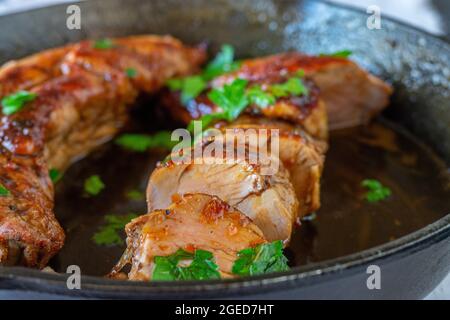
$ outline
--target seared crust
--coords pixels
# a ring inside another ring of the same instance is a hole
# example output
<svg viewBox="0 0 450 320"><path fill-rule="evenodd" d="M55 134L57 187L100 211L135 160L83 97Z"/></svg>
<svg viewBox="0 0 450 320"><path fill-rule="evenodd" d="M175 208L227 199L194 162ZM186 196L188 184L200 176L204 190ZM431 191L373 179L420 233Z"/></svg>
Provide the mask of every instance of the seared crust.
<svg viewBox="0 0 450 320"><path fill-rule="evenodd" d="M131 269L127 276L128 280L141 280L146 281L151 280L154 265L153 261L155 256L165 256L173 254L180 248L190 252L196 249L206 250L212 252L222 277L232 277L231 269L239 251L266 242L260 229L255 225L247 217L218 198L203 194L184 194L165 210L157 210L137 218L126 225L127 241L127 248L123 256L110 275L115 278L125 265L131 264Z"/></svg>
<svg viewBox="0 0 450 320"><path fill-rule="evenodd" d="M95 49L92 42L88 41L44 52L21 61L11 62L0 70L0 98L21 89L25 89L37 94L36 99L28 104L20 111L9 116L2 115L0 127L0 181L10 192L9 196L0 197L0 264L18 264L42 268L63 245L64 233L53 215L53 187L48 175L48 170L53 168L63 170L72 162L92 150L99 144L111 138L127 121L127 109L134 101L139 92L153 92L161 87L169 77L185 75L195 71L206 58L203 50L183 46L181 42L170 37L137 36L113 40L114 47L109 49ZM138 76L130 80L125 73L125 68L135 68ZM21 250L10 250L17 247Z"/></svg>
<svg viewBox="0 0 450 320"><path fill-rule="evenodd" d="M309 96L294 97L278 99L274 105L262 109L251 105L246 112L256 115L262 115L267 118L287 120L294 124L302 125L308 133L315 137L325 139L328 128L335 129L364 124L388 105L392 90L391 86L365 71L352 61L344 58L321 56L310 56L297 52L290 52L260 58L244 60L238 70L223 75L216 78L210 83L210 87L220 87L238 78L248 80L250 84L270 85L285 81L288 77L293 76L300 70L304 71L305 75L304 81L309 90ZM185 107L181 104L177 93L166 92L163 97L163 102L172 112L174 116L186 123L218 109L205 95L201 95L196 99L190 102ZM314 126L309 124L310 119L314 119ZM326 113L324 108L320 108L321 104L326 107Z"/></svg>

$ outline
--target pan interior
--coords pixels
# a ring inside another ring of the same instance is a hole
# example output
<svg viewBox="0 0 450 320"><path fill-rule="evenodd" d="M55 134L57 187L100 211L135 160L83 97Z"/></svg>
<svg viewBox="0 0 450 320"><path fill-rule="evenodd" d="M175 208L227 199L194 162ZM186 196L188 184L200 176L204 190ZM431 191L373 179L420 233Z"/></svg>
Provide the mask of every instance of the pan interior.
<svg viewBox="0 0 450 320"><path fill-rule="evenodd" d="M377 119L372 125L332 132L329 151L327 155L322 185L322 206L312 221L305 221L297 228L286 252L293 266L316 262L353 253L379 245L417 230L437 220L450 210L448 201L450 194L449 182L444 165L434 154L401 128L384 119ZM102 276L109 272L124 250L125 245L105 246L97 245L91 237L105 224L104 216L112 214L122 215L131 213L146 214L146 199L130 200L126 194L133 189L144 192L148 178L157 161L164 158L165 150L154 150L144 153L129 152L110 142L86 158L73 165L56 186L56 215L68 234L64 248L50 263L57 272L64 272L69 265L78 264L84 274ZM165 117L153 100L144 99L132 114L132 120L126 130L130 132L151 132L161 129L171 129L179 126ZM392 190L392 196L385 201L370 203L365 200L365 191L360 182L366 178L378 179ZM107 187L96 197L86 197L83 191L83 181L94 173L100 176ZM167 124L163 128L157 124Z"/></svg>

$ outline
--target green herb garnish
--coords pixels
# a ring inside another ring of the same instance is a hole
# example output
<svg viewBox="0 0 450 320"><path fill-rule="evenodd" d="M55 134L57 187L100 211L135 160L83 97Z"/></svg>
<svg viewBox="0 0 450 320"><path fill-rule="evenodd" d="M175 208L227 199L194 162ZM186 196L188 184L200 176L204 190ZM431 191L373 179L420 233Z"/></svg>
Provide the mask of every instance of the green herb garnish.
<svg viewBox="0 0 450 320"><path fill-rule="evenodd" d="M220 52L216 56L205 68L201 74L182 78L169 79L167 82L168 87L173 91L181 91L181 100L184 105L196 97L207 88L208 81L226 72L230 72L239 68L240 62L233 62L234 56L234 50L232 46L228 45L223 45Z"/></svg>
<svg viewBox="0 0 450 320"><path fill-rule="evenodd" d="M107 215L104 217L106 224L100 228L98 232L94 234L93 238L92 238L95 243L99 245L121 245L125 243L119 233L124 229L125 225L133 219L138 216L134 214L129 214L124 216L112 215Z"/></svg>
<svg viewBox="0 0 450 320"><path fill-rule="evenodd" d="M49 176L52 182L55 183L61 179L62 175L57 169L50 169L49 172Z"/></svg>
<svg viewBox="0 0 450 320"><path fill-rule="evenodd" d="M95 175L91 176L85 180L84 185L84 191L89 195L94 196L99 194L105 187L105 186L100 177L101 176Z"/></svg>
<svg viewBox="0 0 450 320"><path fill-rule="evenodd" d="M19 91L13 94L6 96L1 100L2 110L3 114L8 115L10 115L17 112L21 110L27 101L28 102L33 101L37 96L37 94L22 90Z"/></svg>
<svg viewBox="0 0 450 320"><path fill-rule="evenodd" d="M127 198L131 200L143 200L145 197L144 193L138 190L134 190L136 189L132 190L131 190L126 193Z"/></svg>
<svg viewBox="0 0 450 320"><path fill-rule="evenodd" d="M275 84L269 87L273 95L278 98L281 97L286 97L292 95L296 96L301 95L308 95L308 90L301 79L297 77L293 77L288 79L285 83L279 84Z"/></svg>
<svg viewBox="0 0 450 320"><path fill-rule="evenodd" d="M176 79L172 79L167 82L169 88L174 91L181 91L181 100L184 105L190 100L196 98L207 86L207 82L200 76L191 76L186 78Z"/></svg>
<svg viewBox="0 0 450 320"><path fill-rule="evenodd" d="M214 78L227 72L230 72L238 69L240 65L240 62L234 60L234 48L230 45L226 44L222 46L222 47L219 53L215 57L205 68L202 75L205 80L210 80Z"/></svg>
<svg viewBox="0 0 450 320"><path fill-rule="evenodd" d="M3 197L8 196L10 195L10 191L5 187L1 184L0 185L0 196Z"/></svg>
<svg viewBox="0 0 450 320"><path fill-rule="evenodd" d="M244 249L238 253L238 258L234 263L232 269L233 273L241 276L256 275L274 272L285 271L289 269L287 262L287 258L283 255L283 246L282 241L278 240L271 243L267 243L258 245L256 247Z"/></svg>
<svg viewBox="0 0 450 320"><path fill-rule="evenodd" d="M236 119L249 104L249 100L244 89L249 81L237 78L230 84L225 84L223 88L213 88L208 94L208 98L219 107L223 111L210 114L206 114L196 121L202 121L202 126L206 127L213 122L221 120L225 120L230 122ZM192 132L193 128L193 121L188 126L188 130Z"/></svg>
<svg viewBox="0 0 450 320"><path fill-rule="evenodd" d="M383 186L378 180L372 179L366 179L362 181L361 185L369 190L366 194L366 200L369 202L377 202L381 200L383 200L391 195L391 190L387 187Z"/></svg>
<svg viewBox="0 0 450 320"><path fill-rule="evenodd" d="M340 51L335 51L337 52L327 54L323 53L319 54L319 56L335 57L340 58L347 58L352 55L353 52L349 50L342 50Z"/></svg>
<svg viewBox="0 0 450 320"><path fill-rule="evenodd" d="M276 100L274 95L268 92L261 90L263 89L259 86L258 85L251 87L247 92L247 94L251 104L254 104L262 108L265 108L270 105L275 104Z"/></svg>
<svg viewBox="0 0 450 320"><path fill-rule="evenodd" d="M124 148L132 151L143 152L149 149L158 147L170 150L179 142L171 140L171 132L167 131L161 131L152 135L140 134L124 134L119 137L114 142Z"/></svg>
<svg viewBox="0 0 450 320"><path fill-rule="evenodd" d="M127 77L131 78L135 78L137 75L137 70L133 68L127 68L126 70L125 68L125 73Z"/></svg>
<svg viewBox="0 0 450 320"><path fill-rule="evenodd" d="M94 42L93 47L96 49L110 49L115 47L115 45L113 41L110 39L106 38L104 39L100 39Z"/></svg>
<svg viewBox="0 0 450 320"><path fill-rule="evenodd" d="M154 259L155 266L153 271L152 280L197 280L220 279L220 274L212 253L208 251L196 249L194 254L188 252L179 248L178 251L171 255L167 256L156 256ZM193 261L187 266L180 266L179 263L188 260Z"/></svg>

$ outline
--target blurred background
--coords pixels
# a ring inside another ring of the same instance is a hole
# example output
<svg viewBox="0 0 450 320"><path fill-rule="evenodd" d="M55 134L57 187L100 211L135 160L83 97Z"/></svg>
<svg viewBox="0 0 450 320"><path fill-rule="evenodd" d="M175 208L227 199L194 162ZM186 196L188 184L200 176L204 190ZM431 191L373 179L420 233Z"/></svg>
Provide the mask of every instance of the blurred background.
<svg viewBox="0 0 450 320"><path fill-rule="evenodd" d="M381 11L381 16L385 15L427 31L440 37L445 38L450 42L450 0L355 0L329 0L327 1L357 7L365 11L369 5L377 5ZM57 3L74 2L69 0L0 0L0 15L16 12L28 9L41 7ZM428 299L450 299L450 274L428 297ZM0 291L0 298L4 298ZM248 1L259 1L257 0L245 0ZM284 1L282 0L272 0L275 1ZM239 0L230 0L233 1L241 1Z"/></svg>

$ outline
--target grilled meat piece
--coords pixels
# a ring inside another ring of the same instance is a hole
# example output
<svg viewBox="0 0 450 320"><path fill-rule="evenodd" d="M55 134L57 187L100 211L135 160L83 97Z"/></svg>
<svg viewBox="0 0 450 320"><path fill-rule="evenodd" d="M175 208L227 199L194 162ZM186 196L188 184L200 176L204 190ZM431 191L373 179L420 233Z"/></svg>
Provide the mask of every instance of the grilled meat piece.
<svg viewBox="0 0 450 320"><path fill-rule="evenodd" d="M203 49L186 47L172 37L139 36L113 40L114 47L105 49L96 49L90 41L48 51L43 54L8 64L4 69L0 69L0 91L3 96L21 89L26 89L36 94L36 99L26 104L20 111L10 115L2 115L0 126L0 183L9 190L9 195L0 197L0 264L18 264L42 268L63 245L64 233L53 215L53 187L48 175L48 170L54 168L63 170L72 162L89 152L99 144L109 139L123 126L127 119L127 109L134 101L139 92L153 92L161 87L169 77L185 75L195 71L205 58ZM138 73L136 78L127 77L124 69L129 67L135 68Z"/></svg>
<svg viewBox="0 0 450 320"><path fill-rule="evenodd" d="M260 114L268 118L288 120L293 123L302 125L308 133L314 137L324 139L327 135L327 117L329 129L335 129L364 124L380 111L387 106L392 90L390 86L378 78L368 73L350 60L342 58L319 56L309 56L296 52L291 52L260 58L244 60L238 70L223 75L216 78L210 83L209 87L222 87L225 83L230 83L237 78L246 79L251 84L258 84L263 87L283 82L290 77L295 75L302 69L305 74L304 82L309 92L307 96L293 97L277 99L274 105L262 109L252 105L245 111L254 115ZM180 101L179 93L166 91L162 96L163 103L178 119L187 123L204 115L219 110L204 93L184 106Z"/></svg>
<svg viewBox="0 0 450 320"><path fill-rule="evenodd" d="M263 159L251 142L243 145L244 152L240 155L238 146L234 144L227 146L225 141L217 140L217 144L211 140L202 145L198 144L189 151L191 155L185 159L176 161L170 160L158 166L151 174L147 189L148 212L168 207L172 201L172 196L177 194L196 193L203 193L217 196L224 201L243 212L248 217L263 231L265 238L269 241L279 240L288 241L291 235L293 225L298 215L298 202L287 171L277 157L268 152ZM232 157L224 150L230 150L234 156ZM218 151L221 144L224 152ZM172 154L171 158L174 159L177 154Z"/></svg>
<svg viewBox="0 0 450 320"><path fill-rule="evenodd" d="M311 78L320 89L320 98L324 100L328 114L329 126L330 130L364 124L388 105L392 90L391 86L361 68L354 62L345 58L325 56L310 56L296 52L290 52L254 59L245 60L238 70L214 79L212 86L216 87L231 82L236 78L241 78L257 83L271 79L276 79L285 74L294 74L300 70L304 70L306 78Z"/></svg>
<svg viewBox="0 0 450 320"><path fill-rule="evenodd" d="M240 117L233 123L223 128L222 130L230 129L233 130L264 129L268 130L279 129L279 158L289 173L289 178L295 190L299 204L299 216L300 218L319 209L320 205L320 178L322 173L324 162L324 155L327 148L327 143L310 137L300 126L282 121L244 115Z"/></svg>
<svg viewBox="0 0 450 320"><path fill-rule="evenodd" d="M266 242L260 229L255 225L244 215L216 197L203 194L185 194L164 210L157 210L137 218L126 225L127 241L127 248L121 259L111 273L111 277L117 277L119 273L127 264L131 264L131 270L128 274L128 280L151 280L154 267L154 256L169 256L181 248L190 252L196 249L206 250L212 252L222 277L231 277L231 269L239 251Z"/></svg>

